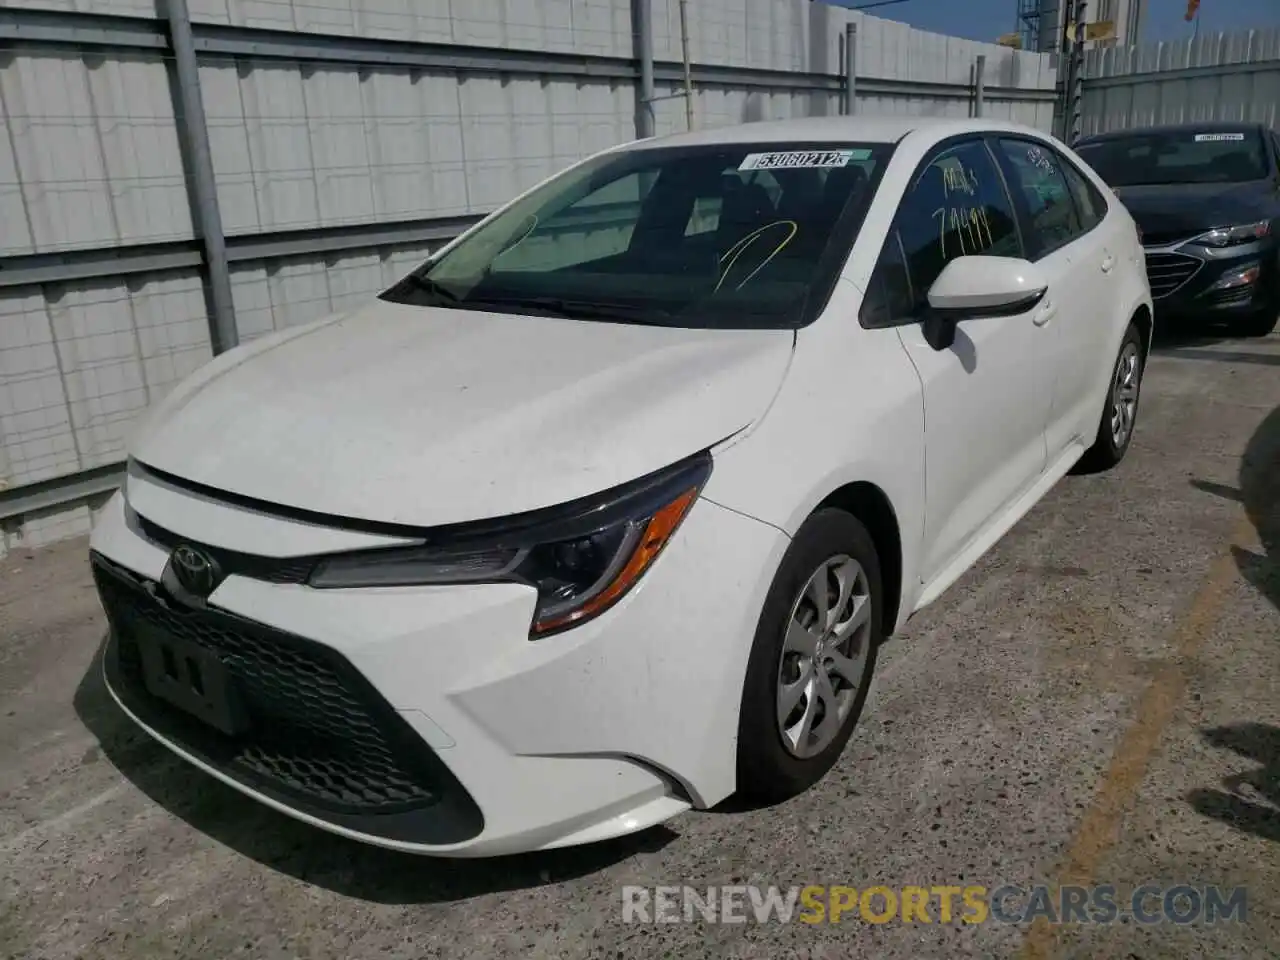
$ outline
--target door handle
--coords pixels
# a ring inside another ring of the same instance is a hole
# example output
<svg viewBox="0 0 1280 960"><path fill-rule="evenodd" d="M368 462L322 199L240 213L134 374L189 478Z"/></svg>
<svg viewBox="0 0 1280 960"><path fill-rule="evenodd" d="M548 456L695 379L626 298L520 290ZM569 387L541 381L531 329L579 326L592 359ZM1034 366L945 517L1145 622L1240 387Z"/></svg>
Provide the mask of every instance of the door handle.
<svg viewBox="0 0 1280 960"><path fill-rule="evenodd" d="M1116 263L1115 257L1108 253L1104 257L1104 258L1101 264L1101 269L1103 273L1110 273L1114 267Z"/></svg>
<svg viewBox="0 0 1280 960"><path fill-rule="evenodd" d="M1042 327L1049 323L1057 313L1057 309L1056 304L1050 303L1045 303L1033 317L1033 322L1037 327Z"/></svg>

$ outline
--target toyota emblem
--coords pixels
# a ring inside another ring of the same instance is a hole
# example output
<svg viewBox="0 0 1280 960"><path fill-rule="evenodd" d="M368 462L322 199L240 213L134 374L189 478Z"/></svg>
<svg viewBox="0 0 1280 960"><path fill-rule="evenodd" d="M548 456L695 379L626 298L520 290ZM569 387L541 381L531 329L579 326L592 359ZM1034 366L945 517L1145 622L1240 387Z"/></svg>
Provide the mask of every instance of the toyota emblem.
<svg viewBox="0 0 1280 960"><path fill-rule="evenodd" d="M189 545L183 544L174 549L170 558L170 566L179 585L186 591L199 598L206 598L212 593L217 584L218 574L213 560L196 548Z"/></svg>

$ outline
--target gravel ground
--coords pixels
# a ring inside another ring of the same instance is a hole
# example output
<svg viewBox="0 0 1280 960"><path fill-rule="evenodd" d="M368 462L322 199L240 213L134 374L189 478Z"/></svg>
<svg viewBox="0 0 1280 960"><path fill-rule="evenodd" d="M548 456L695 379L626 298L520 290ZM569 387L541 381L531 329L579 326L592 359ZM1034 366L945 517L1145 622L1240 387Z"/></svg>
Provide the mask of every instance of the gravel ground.
<svg viewBox="0 0 1280 960"><path fill-rule="evenodd" d="M413 859L346 842L267 811L178 761L131 727L104 693L96 660L104 626L81 540L0 560L0 954L30 960L169 957L348 960L493 957L1044 958L1276 957L1280 923L1280 336L1265 340L1178 340L1161 344L1149 371L1135 445L1123 466L1110 474L1067 479L943 598L886 647L868 711L838 767L809 794L766 811L735 807L687 814L636 837L587 848L485 862ZM1248 915L1244 924L1022 926L1003 923L867 923L624 923L622 886L758 884L876 886L1113 884L1123 905L1134 885L1246 886Z"/></svg>

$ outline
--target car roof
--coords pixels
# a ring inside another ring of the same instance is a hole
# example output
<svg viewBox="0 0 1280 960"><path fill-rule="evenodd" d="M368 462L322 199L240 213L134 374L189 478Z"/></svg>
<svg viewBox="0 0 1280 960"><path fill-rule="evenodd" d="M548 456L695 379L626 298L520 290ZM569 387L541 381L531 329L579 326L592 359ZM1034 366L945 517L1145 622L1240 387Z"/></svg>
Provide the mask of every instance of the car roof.
<svg viewBox="0 0 1280 960"><path fill-rule="evenodd" d="M1210 121L1212 122L1168 124L1131 128L1090 135L1079 139L1076 144L1081 144L1125 138L1130 136L1189 132L1212 133L1251 131L1259 131L1265 129L1265 125L1253 122Z"/></svg>
<svg viewBox="0 0 1280 960"><path fill-rule="evenodd" d="M769 121L758 121L672 134L628 143L624 148L711 146L719 144L833 142L896 143L911 133L924 133L938 140L963 133L1006 132L1046 136L1043 132L1027 126L996 120L961 118L831 116Z"/></svg>

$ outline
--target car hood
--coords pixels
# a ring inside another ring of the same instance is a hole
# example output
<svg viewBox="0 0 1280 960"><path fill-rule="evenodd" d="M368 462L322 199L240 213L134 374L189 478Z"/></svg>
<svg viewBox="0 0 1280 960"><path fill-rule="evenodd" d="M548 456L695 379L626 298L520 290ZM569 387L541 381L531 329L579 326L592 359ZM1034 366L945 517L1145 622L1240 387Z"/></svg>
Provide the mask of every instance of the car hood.
<svg viewBox="0 0 1280 960"><path fill-rule="evenodd" d="M504 516L573 500L643 476L717 443L749 426L767 410L785 374L793 350L793 332L692 330L409 306L377 301L365 310L298 327L230 351L181 384L150 414L130 452L143 465L219 491L340 518L425 526Z"/></svg>
<svg viewBox="0 0 1280 960"><path fill-rule="evenodd" d="M1217 227L1249 223L1275 216L1276 198L1269 183L1187 184L1151 185L1113 188L1116 194L1142 230L1145 244L1156 245L1183 240Z"/></svg>

